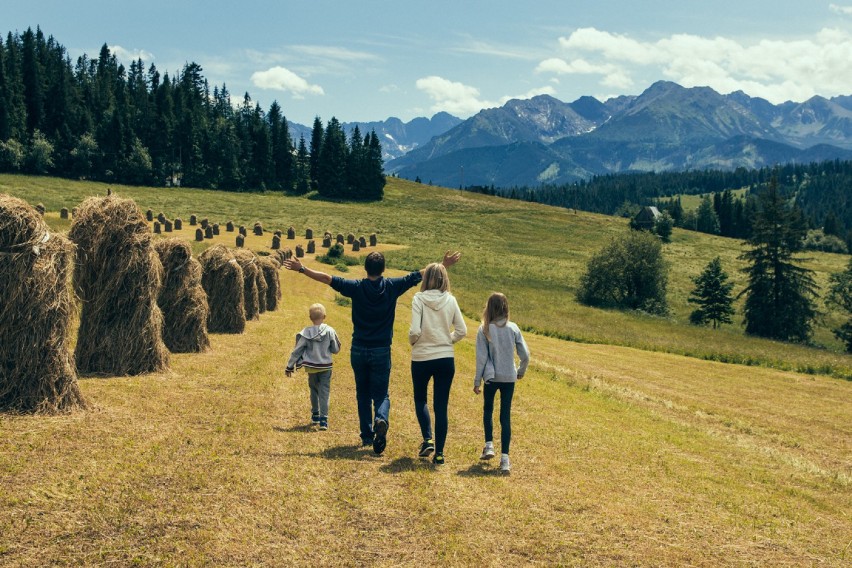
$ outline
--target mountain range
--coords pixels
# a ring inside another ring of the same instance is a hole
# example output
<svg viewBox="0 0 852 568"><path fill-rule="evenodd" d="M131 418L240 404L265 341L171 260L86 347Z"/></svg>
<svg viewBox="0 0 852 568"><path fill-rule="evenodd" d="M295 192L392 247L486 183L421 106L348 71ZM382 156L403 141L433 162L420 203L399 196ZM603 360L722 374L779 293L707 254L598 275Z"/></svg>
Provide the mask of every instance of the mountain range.
<svg viewBox="0 0 852 568"><path fill-rule="evenodd" d="M818 95L802 103L788 102L777 105L738 91L725 96L707 87L686 88L671 82L659 81L637 96L621 96L602 102L592 97L582 97L568 104L545 94L525 100L511 100L501 107L486 109L454 125L386 163L386 173L450 187L477 185L505 187L536 186L546 183L568 183L596 175L637 171L679 171L693 169L718 169L753 168L793 162L803 163L831 159L852 159L852 95L827 99ZM415 144L411 142L394 145L393 154ZM447 116L431 123L446 125L452 122Z"/></svg>
<svg viewBox="0 0 852 568"><path fill-rule="evenodd" d="M462 119L441 111L430 118L419 117L405 123L395 116L383 121L367 122L350 122L340 124L348 136L357 125L362 135L375 131L381 143L385 161L398 158L428 142L435 136L444 133L462 122ZM291 137L297 142L300 136L304 136L306 143L310 144L312 127L292 122L288 122Z"/></svg>

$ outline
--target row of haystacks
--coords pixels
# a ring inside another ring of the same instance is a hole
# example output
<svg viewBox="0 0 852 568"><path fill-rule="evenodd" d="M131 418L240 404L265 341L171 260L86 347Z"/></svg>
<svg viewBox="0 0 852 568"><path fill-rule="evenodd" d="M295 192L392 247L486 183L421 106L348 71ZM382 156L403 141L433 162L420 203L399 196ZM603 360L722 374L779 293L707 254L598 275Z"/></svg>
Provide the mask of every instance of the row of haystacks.
<svg viewBox="0 0 852 568"><path fill-rule="evenodd" d="M79 372L95 375L134 375L167 370L169 365L169 352L162 339L163 316L157 302L163 278L163 267L152 245L152 236L141 210L132 200L110 196L89 198L80 205L68 236L77 245L74 278L75 289L82 304L75 358Z"/></svg>
<svg viewBox="0 0 852 568"><path fill-rule="evenodd" d="M73 301L69 283L72 245L65 237L51 233L37 210L18 198L0 194L0 409L15 412L51 413L72 411L87 406L78 387L76 368L70 350Z"/></svg>
<svg viewBox="0 0 852 568"><path fill-rule="evenodd" d="M77 373L89 375L134 375L168 370L170 352L202 352L210 348L209 332L242 333L247 319L256 319L261 311L277 309L281 298L279 268L290 251L278 251L276 257L260 257L247 250L232 251L221 245L213 246L194 260L189 243L178 239L153 239L144 214L132 200L113 196L88 198L76 210L68 238L50 233L39 211L20 199L0 194L0 316L0 411L55 413L86 407L77 382ZM73 289L81 303L79 328L74 355L70 351L74 301L69 281L73 270Z"/></svg>

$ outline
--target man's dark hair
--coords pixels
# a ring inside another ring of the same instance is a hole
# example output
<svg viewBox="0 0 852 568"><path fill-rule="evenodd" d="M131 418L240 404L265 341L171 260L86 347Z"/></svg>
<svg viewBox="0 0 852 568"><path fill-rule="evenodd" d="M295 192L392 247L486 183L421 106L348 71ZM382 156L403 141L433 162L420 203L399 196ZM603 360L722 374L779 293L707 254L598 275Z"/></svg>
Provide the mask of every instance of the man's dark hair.
<svg viewBox="0 0 852 568"><path fill-rule="evenodd" d="M366 257L364 266L368 276L381 276L385 268L385 259L382 253L378 252L372 252Z"/></svg>

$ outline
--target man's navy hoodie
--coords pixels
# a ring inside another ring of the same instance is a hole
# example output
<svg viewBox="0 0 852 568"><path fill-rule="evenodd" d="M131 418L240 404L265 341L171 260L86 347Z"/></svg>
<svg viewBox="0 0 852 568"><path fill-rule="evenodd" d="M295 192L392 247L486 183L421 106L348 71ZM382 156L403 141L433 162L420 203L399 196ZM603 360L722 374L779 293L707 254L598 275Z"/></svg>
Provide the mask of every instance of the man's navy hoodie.
<svg viewBox="0 0 852 568"><path fill-rule="evenodd" d="M332 276L331 287L342 295L352 299L352 317L353 327L352 346L364 348L386 347L391 345L397 298L422 281L422 275L418 270L403 277L354 280L344 279L337 276Z"/></svg>

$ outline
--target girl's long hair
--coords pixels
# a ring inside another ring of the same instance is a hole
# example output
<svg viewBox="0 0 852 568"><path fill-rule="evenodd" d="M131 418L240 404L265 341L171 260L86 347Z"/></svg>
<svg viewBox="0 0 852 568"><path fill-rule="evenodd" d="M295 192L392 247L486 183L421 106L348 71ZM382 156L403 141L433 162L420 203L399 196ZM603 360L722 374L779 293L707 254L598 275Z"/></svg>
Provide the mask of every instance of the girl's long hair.
<svg viewBox="0 0 852 568"><path fill-rule="evenodd" d="M442 292L446 292L450 290L450 283L446 268L442 263L432 263L427 266L425 270L421 286L421 291L434 290L438 290Z"/></svg>
<svg viewBox="0 0 852 568"><path fill-rule="evenodd" d="M503 319L508 320L509 316L509 307L507 298L503 293L495 292L490 295L487 301L482 317L482 326L483 332L487 340L490 341L489 329L492 322Z"/></svg>

